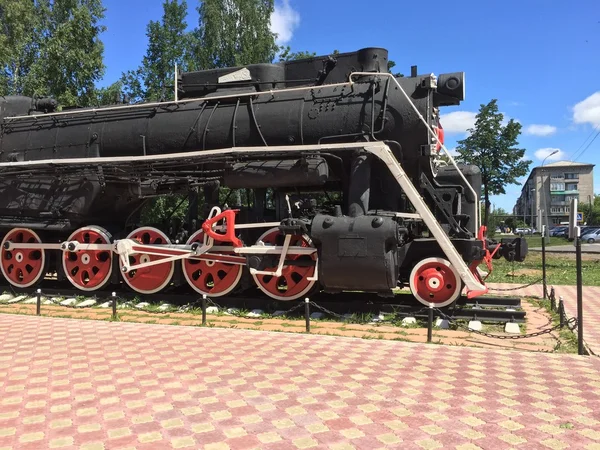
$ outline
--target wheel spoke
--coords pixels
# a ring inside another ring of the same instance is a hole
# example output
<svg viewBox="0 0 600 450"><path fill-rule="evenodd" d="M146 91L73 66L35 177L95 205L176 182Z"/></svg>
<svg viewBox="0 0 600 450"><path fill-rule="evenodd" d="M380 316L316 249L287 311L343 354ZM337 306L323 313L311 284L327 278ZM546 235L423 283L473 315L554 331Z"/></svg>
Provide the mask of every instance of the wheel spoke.
<svg viewBox="0 0 600 450"><path fill-rule="evenodd" d="M107 284L112 273L112 260L111 253L104 250L84 250L76 252L63 252L63 269L68 280L77 288L84 291L93 291L99 289ZM111 244L111 238L110 233L101 227L95 226L81 228L72 233L67 241L75 241L85 244ZM101 259L98 255L104 255Z"/></svg>
<svg viewBox="0 0 600 450"><path fill-rule="evenodd" d="M202 259L184 259L182 265L183 274L189 284L196 292L217 297L225 295L233 291L239 283L242 274L243 266L236 264L227 263ZM203 244L204 234L201 229L188 239L187 245L191 245L195 243ZM231 245L231 243L223 241L214 241L215 246ZM235 255L235 252L219 252L220 254L229 255Z"/></svg>
<svg viewBox="0 0 600 450"><path fill-rule="evenodd" d="M268 275L253 275L255 282L260 290L270 297L279 300L295 300L307 294L314 286L316 281L307 279L314 276L315 266L298 266L290 265L283 267L281 276L279 277ZM285 238L280 232L278 228L274 228L264 233L258 240L264 242L265 245L278 246L282 246ZM300 235L293 235L289 246L311 248L313 245L308 236ZM302 261L311 261L316 263L317 256L316 252L309 256L305 255L287 255L285 260ZM277 269L277 265L264 269L273 272Z"/></svg>
<svg viewBox="0 0 600 450"><path fill-rule="evenodd" d="M0 255L0 265L2 272L5 277L12 285L22 288L32 286L42 278L45 273L45 251L42 249L22 249L4 250L4 242L21 243L28 243L33 244L42 242L38 235L32 230L21 228L17 228L12 230L7 234L2 242L2 249Z"/></svg>
<svg viewBox="0 0 600 450"><path fill-rule="evenodd" d="M174 270L174 262L171 261L132 270L126 273L122 273L123 279L131 288L137 292L145 294L150 294L158 292L168 285L171 280ZM133 231L126 237L145 245L169 245L170 241L166 235L161 231L152 227L143 227ZM166 258L164 256L144 254L138 253L130 256L129 260L131 265L155 261L159 261Z"/></svg>

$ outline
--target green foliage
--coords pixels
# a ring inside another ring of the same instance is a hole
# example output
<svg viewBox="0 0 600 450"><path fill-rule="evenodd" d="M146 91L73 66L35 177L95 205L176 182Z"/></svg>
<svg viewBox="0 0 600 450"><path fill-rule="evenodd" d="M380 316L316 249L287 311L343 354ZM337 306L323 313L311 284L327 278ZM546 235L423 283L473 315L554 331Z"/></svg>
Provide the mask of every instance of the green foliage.
<svg viewBox="0 0 600 450"><path fill-rule="evenodd" d="M396 64L394 61L390 60L388 60L388 64L387 66L388 72L392 73L392 68L396 66ZM405 76L401 73L395 73L394 76L397 77L403 77Z"/></svg>
<svg viewBox="0 0 600 450"><path fill-rule="evenodd" d="M298 52L292 52L291 47L289 46L283 47L283 46L279 48L280 55L279 53L279 60L284 61L289 61L302 59L307 58L311 58L317 56L315 52L302 51Z"/></svg>
<svg viewBox="0 0 600 450"><path fill-rule="evenodd" d="M40 0L0 0L0 94L12 94L34 96L53 96L63 105L75 105L86 106L94 104L96 100L95 82L99 81L104 71L103 56L104 47L98 36L106 29L98 23L104 18L104 10L101 0L66 0L62 1Z"/></svg>
<svg viewBox="0 0 600 450"><path fill-rule="evenodd" d="M594 198L592 204L588 202L580 201L578 209L583 213L584 222L588 225L600 225L600 195L594 195Z"/></svg>
<svg viewBox="0 0 600 450"><path fill-rule="evenodd" d="M184 71L189 69L192 61L191 52L192 35L186 31L187 4L185 0L165 0L163 4L163 15L161 21L150 21L147 27L148 47L141 65L138 69L123 73L121 80L126 95L132 102L174 100L174 76L175 64Z"/></svg>
<svg viewBox="0 0 600 450"><path fill-rule="evenodd" d="M95 90L95 106L102 106L118 104L125 102L121 92L123 87L123 83L121 81L117 81L109 86Z"/></svg>
<svg viewBox="0 0 600 450"><path fill-rule="evenodd" d="M249 64L266 63L273 61L279 48L275 43L276 35L270 31L270 21L274 8L274 0L204 0L197 9L199 13L199 27L193 34L195 39L193 54L197 57L200 64L199 68L205 69L223 67L232 67Z"/></svg>
<svg viewBox="0 0 600 450"><path fill-rule="evenodd" d="M526 150L517 148L522 125L512 119L503 127L504 115L498 111L497 100L493 99L486 105L482 104L476 118L475 128L469 130L470 133L468 137L458 142L457 150L459 154L456 160L477 166L481 169L485 211L483 224L488 225L490 205L489 195L505 194L505 185L516 183L517 178L526 175L531 161L522 159Z"/></svg>

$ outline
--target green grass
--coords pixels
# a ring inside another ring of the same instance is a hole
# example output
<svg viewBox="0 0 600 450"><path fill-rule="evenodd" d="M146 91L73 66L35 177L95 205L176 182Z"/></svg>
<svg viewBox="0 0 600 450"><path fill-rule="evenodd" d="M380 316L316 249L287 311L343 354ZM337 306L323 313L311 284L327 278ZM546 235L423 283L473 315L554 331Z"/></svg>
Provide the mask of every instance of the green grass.
<svg viewBox="0 0 600 450"><path fill-rule="evenodd" d="M541 248L542 244L542 240L541 236L537 235L531 236L524 236L528 244L529 248ZM546 246L553 246L570 245L574 245L565 238L559 237L549 237Z"/></svg>
<svg viewBox="0 0 600 450"><path fill-rule="evenodd" d="M494 269L491 275L487 278L486 282L499 283L508 283L525 284L533 282L542 278L542 257L541 252L530 252L524 262L509 263L504 258L492 261ZM574 254L564 255L546 254L546 276L548 285L576 285L576 264ZM582 278L584 286L600 286L600 255L584 255L582 262ZM487 271L484 263L481 268Z"/></svg>

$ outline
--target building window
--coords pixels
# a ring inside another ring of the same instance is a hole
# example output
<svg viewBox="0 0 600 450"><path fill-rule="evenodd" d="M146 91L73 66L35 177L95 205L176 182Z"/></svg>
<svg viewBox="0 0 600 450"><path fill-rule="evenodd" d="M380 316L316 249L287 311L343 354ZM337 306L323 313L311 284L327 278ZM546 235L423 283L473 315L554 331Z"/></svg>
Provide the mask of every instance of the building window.
<svg viewBox="0 0 600 450"><path fill-rule="evenodd" d="M551 183L550 188L551 191L564 191L565 189L565 184L563 183L553 183L555 182Z"/></svg>
<svg viewBox="0 0 600 450"><path fill-rule="evenodd" d="M558 224L560 223L560 219L555 217L556 218L552 218L552 223L554 224Z"/></svg>
<svg viewBox="0 0 600 450"><path fill-rule="evenodd" d="M577 173L565 173L565 179L577 179L579 178L579 174Z"/></svg>
<svg viewBox="0 0 600 450"><path fill-rule="evenodd" d="M565 201L568 202L569 202L574 199L577 200L578 200L578 194L573 194L569 195L566 195L565 197Z"/></svg>
<svg viewBox="0 0 600 450"><path fill-rule="evenodd" d="M567 183L565 186L565 190L568 191L576 191L578 188L578 184L576 183Z"/></svg>

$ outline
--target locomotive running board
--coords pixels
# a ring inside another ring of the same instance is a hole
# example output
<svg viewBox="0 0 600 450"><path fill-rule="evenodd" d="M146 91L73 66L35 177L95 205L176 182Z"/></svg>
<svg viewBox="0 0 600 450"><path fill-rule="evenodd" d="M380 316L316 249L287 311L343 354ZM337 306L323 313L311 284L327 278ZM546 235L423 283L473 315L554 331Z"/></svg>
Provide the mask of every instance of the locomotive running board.
<svg viewBox="0 0 600 450"><path fill-rule="evenodd" d="M373 154L388 166L393 176L437 241L448 260L457 270L467 289L469 299L483 294L488 291L485 285L480 282L470 270L408 177L388 146L382 142L352 144L348 143L334 144L278 146L260 147L239 147L170 154L137 156L58 159L0 163L0 173L18 168L55 169L53 168L70 166L75 169L87 167L97 169L100 165L104 168L114 168L132 164L139 169L140 165L176 160L195 162L204 162L214 156L236 155L240 156L258 154L263 158L267 152L271 158L278 153L296 153L326 151L347 151L361 149Z"/></svg>

